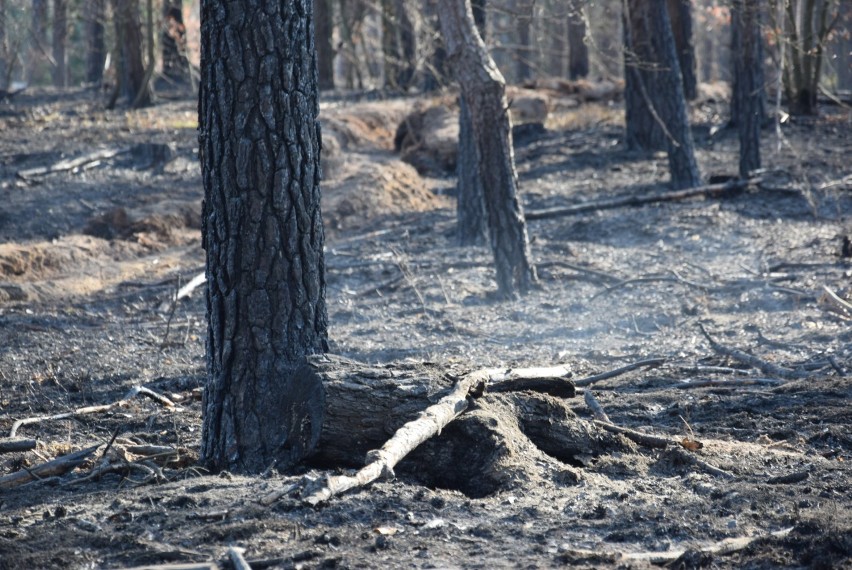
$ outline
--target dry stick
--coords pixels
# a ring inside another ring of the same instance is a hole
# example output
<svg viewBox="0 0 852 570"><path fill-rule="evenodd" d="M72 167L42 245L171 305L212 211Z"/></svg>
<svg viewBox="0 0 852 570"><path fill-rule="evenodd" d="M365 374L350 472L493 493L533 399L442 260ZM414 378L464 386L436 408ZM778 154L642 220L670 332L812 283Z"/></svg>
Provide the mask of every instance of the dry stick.
<svg viewBox="0 0 852 570"><path fill-rule="evenodd" d="M810 377L810 373L791 369L773 364L765 361L755 356L739 350L723 346L713 339L700 323L699 328L702 333L716 352L734 359L758 369L768 374L788 380L806 378Z"/></svg>
<svg viewBox="0 0 852 570"><path fill-rule="evenodd" d="M607 379L629 372L638 368L647 367L651 368L660 366L667 360L664 358L653 358L640 361L609 371L574 381L574 385L578 387L587 386L600 381Z"/></svg>
<svg viewBox="0 0 852 570"><path fill-rule="evenodd" d="M734 387L753 386L757 385L762 386L776 386L782 384L782 380L766 378L737 378L733 379L711 380L684 381L674 385L675 388L684 389L690 389L710 387Z"/></svg>
<svg viewBox="0 0 852 570"><path fill-rule="evenodd" d="M707 554L728 554L743 550L758 540L770 537L781 538L792 532L793 527L774 532L767 535L760 535L744 537L728 538L710 546L689 548L689 550ZM676 561L689 551L684 548L678 548L673 550L626 553L619 553L620 557L632 561L641 561L657 565ZM600 555L606 555L606 552L596 552Z"/></svg>
<svg viewBox="0 0 852 570"><path fill-rule="evenodd" d="M679 448L675 448L670 452L677 455L678 460L695 466L714 476L729 479L736 478L733 474L712 465L703 460L698 457Z"/></svg>
<svg viewBox="0 0 852 570"><path fill-rule="evenodd" d="M174 411L182 411L182 408L178 407L169 399L147 388L140 386L134 386L123 398L110 404L91 406L78 408L72 411L53 415L27 418L15 421L10 430L9 437L15 437L19 428L25 425L47 421L72 418L80 416L106 412L121 406L127 403L131 399L138 395L144 395L156 401L166 407L174 409Z"/></svg>
<svg viewBox="0 0 852 570"><path fill-rule="evenodd" d="M405 424L378 450L373 450L367 453L366 465L353 476L343 475L326 477L323 488L313 491L304 501L313 506L329 500L333 496L354 488L366 485L383 476L390 478L394 476L393 469L400 460L422 443L434 436L440 434L441 430L469 407L468 397L472 390L477 389L488 380L488 371L480 370L468 374L460 379L450 393L422 412L418 418Z"/></svg>
<svg viewBox="0 0 852 570"><path fill-rule="evenodd" d="M659 282L672 282L686 285L706 291L709 288L705 285L685 279L673 272L675 275L653 275L626 279L606 288L592 296L588 301L592 301L624 286L636 283Z"/></svg>
<svg viewBox="0 0 852 570"><path fill-rule="evenodd" d="M609 432L623 435L634 442L647 447L662 449L672 445L678 445L677 441L665 437L661 437L643 433L638 431L616 425L609 422L605 422L598 420L593 420L594 424Z"/></svg>
<svg viewBox="0 0 852 570"><path fill-rule="evenodd" d="M656 203L678 201L701 196L708 197L723 197L728 196L753 184L759 183L763 178L758 177L744 180L739 179L717 184L713 184L682 190L662 193L656 196L633 196L563 207L527 212L525 216L526 220L543 220L603 210L639 206Z"/></svg>
<svg viewBox="0 0 852 570"><path fill-rule="evenodd" d="M252 570L251 567L243 555L245 549L231 546L228 549L228 556L235 570Z"/></svg>
<svg viewBox="0 0 852 570"><path fill-rule="evenodd" d="M0 453L6 453L28 451L35 448L37 444L36 440L32 439L11 437L9 438L0 438Z"/></svg>
<svg viewBox="0 0 852 570"><path fill-rule="evenodd" d="M55 459L31 468L23 469L0 478L0 490L10 489L36 479L41 479L45 477L57 476L67 473L82 464L101 446L97 445L59 457Z"/></svg>
<svg viewBox="0 0 852 570"><path fill-rule="evenodd" d="M825 293L824 299L830 302L836 308L841 310L845 314L852 316L852 304L851 304L843 299L824 284L822 287Z"/></svg>
<svg viewBox="0 0 852 570"><path fill-rule="evenodd" d="M608 424L612 424L610 419L590 390L584 390L584 400L586 404L591 410L595 419Z"/></svg>
<svg viewBox="0 0 852 570"><path fill-rule="evenodd" d="M70 171L96 161L113 158L119 155L129 153L131 149L110 149L97 151L74 159L63 160L52 165L33 168L17 172L17 176L24 180L28 180L38 176L42 176L54 173Z"/></svg>

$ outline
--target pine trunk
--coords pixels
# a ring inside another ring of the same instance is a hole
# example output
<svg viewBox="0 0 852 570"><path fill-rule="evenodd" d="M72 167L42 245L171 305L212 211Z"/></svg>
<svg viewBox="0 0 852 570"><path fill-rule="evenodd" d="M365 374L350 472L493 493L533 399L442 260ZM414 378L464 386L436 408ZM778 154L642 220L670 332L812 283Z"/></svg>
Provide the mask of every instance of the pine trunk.
<svg viewBox="0 0 852 570"><path fill-rule="evenodd" d="M667 150L672 186L676 188L685 188L700 185L700 175L695 159L692 138L688 121L682 83L674 40L669 23L665 0L628 0L624 3L625 11L625 31L627 50L625 54L627 143L628 147L646 150L657 150L662 146Z"/></svg>
<svg viewBox="0 0 852 570"><path fill-rule="evenodd" d="M696 59L693 38L693 27L692 4L691 0L667 0L667 10L669 15L682 77L685 100L691 101L697 98Z"/></svg>
<svg viewBox="0 0 852 570"><path fill-rule="evenodd" d="M161 38L162 75L168 82L180 85L191 84L192 80L190 64L186 55L187 44L185 24L183 18L183 5L182 0L164 0L163 11L165 23Z"/></svg>
<svg viewBox="0 0 852 570"><path fill-rule="evenodd" d="M461 97L460 104L459 126L458 175L457 189L458 193L457 214L457 223L460 247L482 245L486 243L487 230L484 192L479 167L479 159L470 112L465 100Z"/></svg>
<svg viewBox="0 0 852 570"><path fill-rule="evenodd" d="M310 385L299 388L293 373L309 355L327 350L327 320L319 180L320 140L312 0L260 0L251 8L218 0L202 0L202 51L199 118L204 193L203 244L207 253L208 332L207 359L208 382L203 401L202 459L211 469L258 473L273 467L285 469L297 462L316 444L323 407L321 387Z"/></svg>
<svg viewBox="0 0 852 570"><path fill-rule="evenodd" d="M86 79L88 83L100 84L103 78L103 74L106 54L104 35L105 31L104 26L105 0L86 0L86 20L85 25L88 38L87 44L86 67Z"/></svg>
<svg viewBox="0 0 852 570"><path fill-rule="evenodd" d="M54 14L53 12L52 56L54 61L53 74L53 83L54 87L63 88L67 86L67 65L66 56L67 24L67 5L66 0L53 0Z"/></svg>
<svg viewBox="0 0 852 570"><path fill-rule="evenodd" d="M491 246L495 259L498 288L501 295L508 298L528 291L537 279L532 264L523 212L517 193L517 179L512 148L511 127L505 91L505 81L487 51L484 43L476 30L470 5L467 0L442 0L440 15L441 30L466 104L470 112L473 135L476 143L486 207Z"/></svg>
<svg viewBox="0 0 852 570"><path fill-rule="evenodd" d="M589 71L589 60L588 47L586 43L586 24L581 0L571 0L569 3L568 26L569 56L569 66L568 75L571 80L587 77Z"/></svg>
<svg viewBox="0 0 852 570"><path fill-rule="evenodd" d="M317 51L318 81L318 88L323 91L335 89L334 74L334 62L335 52L333 41L334 18L332 0L313 0L315 25L315 39Z"/></svg>
<svg viewBox="0 0 852 570"><path fill-rule="evenodd" d="M7 85L7 70L9 69L8 58L8 49L6 35L6 23L7 11L6 0L0 0L0 89L6 89Z"/></svg>
<svg viewBox="0 0 852 570"><path fill-rule="evenodd" d="M760 33L760 8L758 0L734 0L732 7L732 51L734 74L731 122L737 126L740 144L739 173L742 178L746 178L761 166L760 151L760 130L764 115L764 91L762 49Z"/></svg>
<svg viewBox="0 0 852 570"><path fill-rule="evenodd" d="M138 0L113 0L113 8L116 36L120 41L117 47L118 55L117 67L118 73L119 93L130 103L134 103L138 106L145 106L151 103L151 91L145 83L145 69L142 56L143 40L139 16L139 5Z"/></svg>

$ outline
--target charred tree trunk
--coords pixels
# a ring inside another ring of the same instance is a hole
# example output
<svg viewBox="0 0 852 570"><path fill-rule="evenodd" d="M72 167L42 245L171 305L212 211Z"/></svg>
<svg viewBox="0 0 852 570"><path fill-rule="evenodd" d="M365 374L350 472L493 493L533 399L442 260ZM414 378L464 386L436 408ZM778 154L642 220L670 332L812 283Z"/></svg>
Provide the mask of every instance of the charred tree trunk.
<svg viewBox="0 0 852 570"><path fill-rule="evenodd" d="M169 83L180 85L187 85L192 83L191 68L187 55L187 46L186 29L183 18L183 5L182 0L165 0L163 6L164 24L161 39L162 76Z"/></svg>
<svg viewBox="0 0 852 570"><path fill-rule="evenodd" d="M146 73L142 57L143 41L139 15L139 9L138 0L113 0L113 15L115 23L116 35L120 40L117 46L118 58L117 65L119 92L129 103L136 103L136 106L145 106L151 104L151 94L145 79Z"/></svg>
<svg viewBox="0 0 852 570"><path fill-rule="evenodd" d="M324 402L316 386L299 387L292 374L310 355L327 350L327 317L325 301L325 273L319 183L320 138L312 0L260 0L250 9L220 0L202 0L202 54L199 114L202 172L205 195L203 218L203 244L207 252L208 332L207 357L208 382L203 401L202 461L212 468L256 473L272 467L285 469L301 459L316 444Z"/></svg>
<svg viewBox="0 0 852 570"><path fill-rule="evenodd" d="M102 80L106 55L104 32L105 0L86 0L86 18L85 27L87 35L86 76L86 81L95 84L100 84Z"/></svg>
<svg viewBox="0 0 852 570"><path fill-rule="evenodd" d="M691 0L667 0L667 10L669 15L676 48L678 61L682 76L684 96L689 102L697 97L696 60L693 39L693 25L692 4Z"/></svg>
<svg viewBox="0 0 852 570"><path fill-rule="evenodd" d="M461 88L462 95L471 115L472 130L476 142L487 213L491 246L494 253L499 293L505 297L527 292L536 280L535 271L532 265L523 211L517 193L517 179L512 148L511 127L505 91L505 81L487 51L484 43L476 30L470 5L467 0L442 0L440 14L441 30Z"/></svg>
<svg viewBox="0 0 852 570"><path fill-rule="evenodd" d="M470 111L463 97L460 97L459 130L459 143L457 169L458 173L457 192L458 196L457 209L457 225L460 246L482 245L486 242L487 232L485 202L482 180L479 168L479 158ZM472 11L475 24L480 37L484 37L486 26L485 0L472 0Z"/></svg>
<svg viewBox="0 0 852 570"><path fill-rule="evenodd" d="M317 52L318 78L318 89L323 90L331 90L335 89L334 74L334 63L335 51L333 43L334 17L332 0L313 0L313 4L315 24L315 40Z"/></svg>
<svg viewBox="0 0 852 570"><path fill-rule="evenodd" d="M582 0L571 0L569 3L568 26L569 56L568 76L572 81L587 76L589 72L589 58L588 47L586 43L586 21L583 12Z"/></svg>
<svg viewBox="0 0 852 570"><path fill-rule="evenodd" d="M67 85L67 65L66 52L67 30L67 5L66 0L53 0L52 44L52 57L54 61L53 74L53 83L54 87L63 88Z"/></svg>
<svg viewBox="0 0 852 570"><path fill-rule="evenodd" d="M732 112L736 111L736 116L732 115L732 122L737 125L740 145L739 170L740 177L747 178L761 166L760 151L760 129L764 119L764 92L762 46L760 32L760 6L758 0L734 0L732 7L732 54L735 71L732 98Z"/></svg>
<svg viewBox="0 0 852 570"><path fill-rule="evenodd" d="M693 144L686 111L686 105L674 40L668 20L665 0L626 0L624 4L625 12L625 36L627 49L625 53L627 146L634 149L655 150L663 146L668 154L672 187L683 188L700 185L700 176L694 154Z"/></svg>

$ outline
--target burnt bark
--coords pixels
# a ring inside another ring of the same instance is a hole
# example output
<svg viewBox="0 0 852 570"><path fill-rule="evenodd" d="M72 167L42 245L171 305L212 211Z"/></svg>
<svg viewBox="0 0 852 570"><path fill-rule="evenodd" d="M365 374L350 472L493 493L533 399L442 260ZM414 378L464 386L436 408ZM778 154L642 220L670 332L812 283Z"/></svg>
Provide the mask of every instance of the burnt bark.
<svg viewBox="0 0 852 570"><path fill-rule="evenodd" d="M142 59L143 39L140 21L138 0L112 0L116 37L120 39L117 46L117 54L118 88L120 96L124 97L128 103L134 103L137 107L149 105L151 101L151 93L146 81L146 70Z"/></svg>
<svg viewBox="0 0 852 570"><path fill-rule="evenodd" d="M86 0L86 17L85 27L87 36L86 57L86 82L100 84L102 80L106 54L104 35L105 31L104 26L105 0Z"/></svg>
<svg viewBox="0 0 852 570"><path fill-rule="evenodd" d="M626 0L623 5L625 12L625 65L626 143L629 148L647 150L667 149L672 186L677 189L700 185L700 176L694 154L693 143L688 121L681 77L674 40L669 23L665 0Z"/></svg>
<svg viewBox="0 0 852 570"><path fill-rule="evenodd" d="M66 53L67 31L67 4L66 0L53 0L52 44L52 57L54 62L53 73L53 83L54 87L64 88L67 84L67 64Z"/></svg>
<svg viewBox="0 0 852 570"><path fill-rule="evenodd" d="M570 0L569 4L568 23L568 32L569 54L568 75L571 80L574 80L588 76L589 71L589 58L588 47L586 43L586 24L581 0Z"/></svg>
<svg viewBox="0 0 852 570"><path fill-rule="evenodd" d="M487 237L487 217L482 180L479 169L479 159L470 112L464 98L460 96L459 131L459 143L457 167L458 180L457 185L457 221L459 245L464 246L485 245ZM473 0L471 4L475 25L480 36L485 38L486 23L485 0Z"/></svg>
<svg viewBox="0 0 852 570"><path fill-rule="evenodd" d="M473 135L476 142L480 171L484 193L491 246L494 255L499 293L505 297L527 292L536 280L535 270L530 261L531 257L522 206L518 197L517 178L514 162L510 121L505 93L505 81L487 51L484 43L476 30L470 5L467 0L441 0L440 23L447 50L461 88L461 93L470 112Z"/></svg>
<svg viewBox="0 0 852 570"><path fill-rule="evenodd" d="M765 102L763 72L762 43L760 33L760 6L758 0L734 0L732 6L732 51L734 73L731 122L737 126L740 146L739 159L739 173L742 178L748 178L751 172L760 169L760 130L765 116Z"/></svg>
<svg viewBox="0 0 852 570"><path fill-rule="evenodd" d="M335 86L334 79L334 63L335 51L333 42L334 17L332 0L313 0L315 27L315 43L317 51L318 81L318 89L323 90L333 90Z"/></svg>
<svg viewBox="0 0 852 570"><path fill-rule="evenodd" d="M692 4L691 0L667 0L667 10L669 15L676 48L678 61L682 78L684 95L688 102L697 98L696 59L693 36L693 25Z"/></svg>
<svg viewBox="0 0 852 570"><path fill-rule="evenodd" d="M319 184L320 137L312 0L260 0L250 9L220 0L202 0L202 52L199 115L202 172L205 195L202 230L207 259L207 304L208 318L207 369L208 381L203 400L202 459L210 468L256 473L272 467L286 469L298 461L316 444L323 407L321 386L298 383L293 374L309 355L327 351L327 315L325 301L325 273Z"/></svg>

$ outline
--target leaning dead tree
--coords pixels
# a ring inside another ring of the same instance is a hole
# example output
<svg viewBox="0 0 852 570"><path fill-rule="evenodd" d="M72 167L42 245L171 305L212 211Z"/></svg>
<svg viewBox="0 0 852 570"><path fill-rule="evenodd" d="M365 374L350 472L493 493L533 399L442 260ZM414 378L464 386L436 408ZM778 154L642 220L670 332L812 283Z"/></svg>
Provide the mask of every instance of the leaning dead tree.
<svg viewBox="0 0 852 570"><path fill-rule="evenodd" d="M441 29L450 62L461 87L461 94L469 112L472 130L477 150L491 244L495 259L498 287L501 295L508 297L528 291L536 280L535 270L532 264L523 210L519 200L507 100L505 94L505 80L497 68L476 28L469 0L441 0L439 14Z"/></svg>

